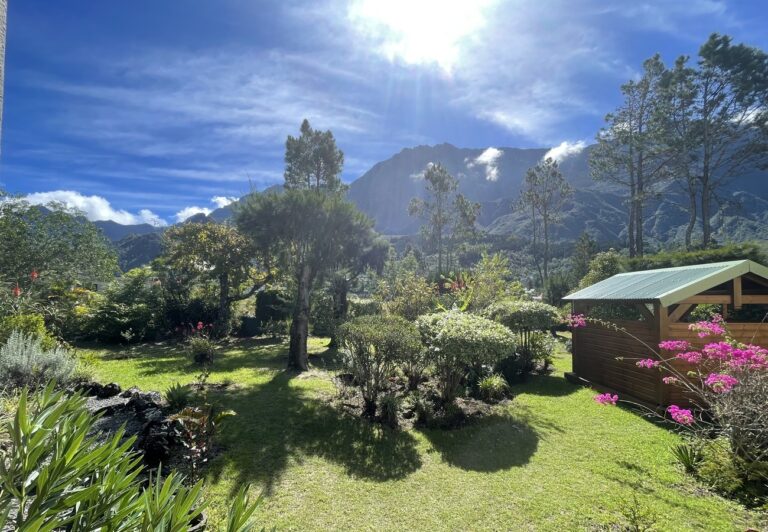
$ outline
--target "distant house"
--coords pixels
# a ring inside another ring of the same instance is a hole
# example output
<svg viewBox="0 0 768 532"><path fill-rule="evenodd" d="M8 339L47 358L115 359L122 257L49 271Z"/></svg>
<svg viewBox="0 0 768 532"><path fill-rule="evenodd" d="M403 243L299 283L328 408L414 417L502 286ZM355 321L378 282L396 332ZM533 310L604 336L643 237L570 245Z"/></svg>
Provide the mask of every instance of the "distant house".
<svg viewBox="0 0 768 532"><path fill-rule="evenodd" d="M768 268L749 260L727 262L624 273L619 274L565 297L573 303L573 312L590 316L608 308L620 311L606 320L626 330L622 332L590 321L586 327L573 329L573 375L608 390L617 392L646 404L662 406L687 402L679 387L663 385L661 373L637 367L636 359L654 357L652 350L657 350L659 341L671 339L686 340L698 347L712 340L700 338L688 328L687 317L698 304L721 304L731 332L738 341L768 346L768 323L746 323L728 320L729 313L754 305L768 305Z"/></svg>

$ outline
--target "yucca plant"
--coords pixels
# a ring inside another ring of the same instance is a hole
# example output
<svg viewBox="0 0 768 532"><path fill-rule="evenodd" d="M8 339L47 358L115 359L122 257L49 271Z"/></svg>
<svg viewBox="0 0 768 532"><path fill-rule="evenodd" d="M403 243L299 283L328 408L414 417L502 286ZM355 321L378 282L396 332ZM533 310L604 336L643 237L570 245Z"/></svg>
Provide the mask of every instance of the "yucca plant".
<svg viewBox="0 0 768 532"><path fill-rule="evenodd" d="M165 398L168 404L169 409L173 412L178 412L188 406L191 401L193 392L189 387L184 386L177 382L170 386L165 392Z"/></svg>
<svg viewBox="0 0 768 532"><path fill-rule="evenodd" d="M0 452L0 531L9 528L20 531L51 531L56 530L87 531L96 530L111 531L146 530L185 531L199 521L205 506L201 498L201 482L189 487L184 486L182 477L174 473L163 479L156 477L144 488L139 477L143 470L140 456L131 451L134 437L122 441L124 433L120 430L105 442L101 442L98 435L91 435L95 419L85 407L85 398L78 394L67 396L62 392L56 392L52 383L38 394L30 395L27 389L22 390L14 417L2 428L10 437L9 445ZM229 522L237 526L227 531L244 530L260 499L251 504L247 497L247 489L243 489L233 503Z"/></svg>
<svg viewBox="0 0 768 532"><path fill-rule="evenodd" d="M694 473L703 459L702 449L698 446L690 443L682 443L672 447L671 451L676 460L681 464L687 473Z"/></svg>

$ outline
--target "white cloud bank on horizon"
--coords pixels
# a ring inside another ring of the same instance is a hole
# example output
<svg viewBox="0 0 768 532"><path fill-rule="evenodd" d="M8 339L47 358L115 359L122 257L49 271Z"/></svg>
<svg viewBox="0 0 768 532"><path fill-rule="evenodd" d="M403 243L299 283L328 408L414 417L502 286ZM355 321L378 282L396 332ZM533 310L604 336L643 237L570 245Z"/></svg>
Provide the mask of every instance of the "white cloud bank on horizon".
<svg viewBox="0 0 768 532"><path fill-rule="evenodd" d="M149 209L142 209L135 213L120 209L115 209L105 197L95 195L89 196L71 190L56 190L45 192L37 192L26 195L23 199L33 205L44 205L54 202L61 203L70 208L74 208L83 212L87 219L91 221L103 221L110 220L125 225L132 225L146 223L156 226L164 226L168 223Z"/></svg>
<svg viewBox="0 0 768 532"><path fill-rule="evenodd" d="M503 151L494 147L490 147L485 150L476 158L467 162L467 168L472 168L476 166L485 166L485 176L487 181L496 181L498 178L498 161L503 154Z"/></svg>
<svg viewBox="0 0 768 532"><path fill-rule="evenodd" d="M210 201L215 204L217 208L222 208L238 200L236 197L226 196L213 196Z"/></svg>
<svg viewBox="0 0 768 532"><path fill-rule="evenodd" d="M544 155L543 159L551 158L557 162L561 162L565 159L582 151L587 147L587 143L581 140L572 143L564 140L560 145L552 148Z"/></svg>

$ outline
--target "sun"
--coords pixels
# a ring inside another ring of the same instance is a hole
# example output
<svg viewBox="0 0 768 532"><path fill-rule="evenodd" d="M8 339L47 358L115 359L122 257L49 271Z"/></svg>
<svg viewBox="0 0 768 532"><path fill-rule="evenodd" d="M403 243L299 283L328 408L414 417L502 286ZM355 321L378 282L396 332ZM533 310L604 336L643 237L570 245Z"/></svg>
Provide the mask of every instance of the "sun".
<svg viewBox="0 0 768 532"><path fill-rule="evenodd" d="M457 65L461 57L462 48L478 35L486 23L488 9L492 4L493 0L353 0L349 8L349 18L352 24L373 41L378 51L392 61L400 60L408 64L433 64L450 73Z"/></svg>

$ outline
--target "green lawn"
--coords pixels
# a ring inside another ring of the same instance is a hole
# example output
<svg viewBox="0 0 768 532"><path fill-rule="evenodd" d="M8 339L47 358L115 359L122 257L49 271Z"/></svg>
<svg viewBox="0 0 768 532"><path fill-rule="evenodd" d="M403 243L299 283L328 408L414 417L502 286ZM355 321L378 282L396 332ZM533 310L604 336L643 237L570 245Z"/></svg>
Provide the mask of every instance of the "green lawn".
<svg viewBox="0 0 768 532"><path fill-rule="evenodd" d="M325 399L334 392L324 340L311 340L313 371L297 377L283 371L286 346L243 341L220 355L209 382L231 379L236 385L211 397L239 413L227 423L219 440L226 449L210 463L207 475L212 521L221 520L231 494L246 482L268 494L259 514L263 525L279 529L314 530L322 529L537 530L597 529L625 521L623 515L636 503L651 512L659 530L742 530L749 526L761 528L757 515L747 513L738 505L708 493L676 468L667 449L678 437L627 410L601 406L592 401L593 391L566 383L561 372L570 368L570 358L562 353L556 360L558 372L514 387L515 399L489 420L455 431L419 430L395 432L334 411ZM197 372L176 347L146 346L124 359L120 350L92 350L97 379L160 392L176 381L186 383L195 380Z"/></svg>

